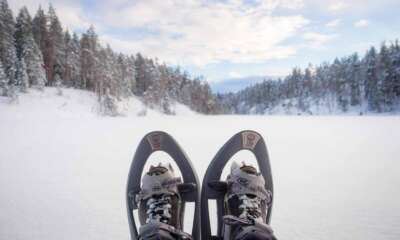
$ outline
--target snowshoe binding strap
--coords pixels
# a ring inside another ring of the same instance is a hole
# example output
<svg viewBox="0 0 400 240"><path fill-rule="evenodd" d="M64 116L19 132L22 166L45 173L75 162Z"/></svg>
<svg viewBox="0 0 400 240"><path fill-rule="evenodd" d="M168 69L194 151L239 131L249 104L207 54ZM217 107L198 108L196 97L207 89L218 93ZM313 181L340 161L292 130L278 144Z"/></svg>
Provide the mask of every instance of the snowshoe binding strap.
<svg viewBox="0 0 400 240"><path fill-rule="evenodd" d="M236 228L232 235L231 239L234 240L276 240L276 238L273 234L273 232L271 228L266 224L259 223L254 225L241 227Z"/></svg>
<svg viewBox="0 0 400 240"><path fill-rule="evenodd" d="M158 222L153 222L145 225L140 228L140 230L138 238L140 240L193 240L192 236L182 231L178 230L172 226L164 223Z"/></svg>
<svg viewBox="0 0 400 240"><path fill-rule="evenodd" d="M241 240L255 240L253 239L262 240L276 240L275 236L273 235L273 231L271 227L264 223L241 218L230 215L226 215L224 218L224 228L225 234L224 239Z"/></svg>
<svg viewBox="0 0 400 240"><path fill-rule="evenodd" d="M226 215L223 219L224 219L224 226L223 228L224 234L222 239L231 240L274 240L276 239L270 226L262 222L242 218L230 215Z"/></svg>
<svg viewBox="0 0 400 240"><path fill-rule="evenodd" d="M249 202L254 202L253 198L254 199L260 199L268 203L271 201L272 195L271 191L266 190L265 185L265 181L263 177L253 166L244 164L240 167L235 161L231 167L231 173L227 179L228 186L227 191L228 199L236 195L243 195L240 197L251 195L256 197L249 199L244 199L244 201Z"/></svg>
<svg viewBox="0 0 400 240"><path fill-rule="evenodd" d="M166 167L161 164L157 166L151 166L149 171L143 176L141 189L138 195L136 195L136 205L139 201L147 199L154 195L169 194L173 195L174 194L179 194L178 186L181 182L181 178L173 175L174 171L169 163Z"/></svg>

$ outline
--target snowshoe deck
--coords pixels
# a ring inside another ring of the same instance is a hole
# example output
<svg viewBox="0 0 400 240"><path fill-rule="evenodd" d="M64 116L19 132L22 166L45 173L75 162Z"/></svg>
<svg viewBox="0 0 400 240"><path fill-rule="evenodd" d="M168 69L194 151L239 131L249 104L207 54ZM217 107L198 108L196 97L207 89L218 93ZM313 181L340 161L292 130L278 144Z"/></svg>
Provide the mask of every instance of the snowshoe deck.
<svg viewBox="0 0 400 240"><path fill-rule="evenodd" d="M155 131L148 134L143 138L138 146L131 165L127 184L126 195L126 199L130 232L132 240L138 240L138 231L134 217L133 211L138 209L138 206L135 200L141 189L141 178L146 162L152 153L158 151L163 151L170 155L177 165L182 175L183 183L178 186L179 191L182 201L182 210L186 202L194 202L195 208L192 231L192 236L194 240L200 240L200 206L199 197L200 195L198 178L190 161L184 152L175 140L167 133L159 131Z"/></svg>
<svg viewBox="0 0 400 240"><path fill-rule="evenodd" d="M265 180L265 187L271 194L271 200L267 212L265 223L269 223L271 219L271 214L273 198L273 186L270 163L266 146L264 140L260 134L254 131L247 130L238 133L228 140L222 148L218 152L208 167L205 175L203 181L201 196L201 231L202 239L223 239L223 227L224 205L224 198L227 187L226 182L222 181L221 178L222 172L226 164L231 158L233 155L242 150L249 150L255 155L259 168ZM210 224L209 206L208 203L209 200L216 200L217 206L217 215L218 219L217 234L216 236L212 236Z"/></svg>

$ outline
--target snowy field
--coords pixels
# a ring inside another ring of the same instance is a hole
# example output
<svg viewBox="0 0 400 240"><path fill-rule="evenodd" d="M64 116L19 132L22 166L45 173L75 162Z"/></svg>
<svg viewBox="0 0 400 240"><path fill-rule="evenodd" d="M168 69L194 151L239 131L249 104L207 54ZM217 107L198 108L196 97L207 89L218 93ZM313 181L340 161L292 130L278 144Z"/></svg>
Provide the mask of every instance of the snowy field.
<svg viewBox="0 0 400 240"><path fill-rule="evenodd" d="M133 113L119 118L100 117L93 113L94 103L89 97L75 91L66 91L63 96L55 96L55 90L47 90L44 94L33 93L21 97L19 106L0 103L0 239L9 240L129 240L129 234L125 205L125 185L132 156L140 139L148 132L154 130L164 130L173 135L187 153L196 167L200 178L220 146L235 133L244 129L252 129L260 132L266 139L272 164L275 187L275 202L272 219L272 225L278 238L283 240L338 239L358 240L373 239L400 239L400 117L274 117L228 116L208 116L195 115L180 105L178 112L186 115L168 117L151 111L147 117L135 117ZM134 113L140 110L140 103L136 102L128 112ZM247 158L247 154L242 154L240 158Z"/></svg>

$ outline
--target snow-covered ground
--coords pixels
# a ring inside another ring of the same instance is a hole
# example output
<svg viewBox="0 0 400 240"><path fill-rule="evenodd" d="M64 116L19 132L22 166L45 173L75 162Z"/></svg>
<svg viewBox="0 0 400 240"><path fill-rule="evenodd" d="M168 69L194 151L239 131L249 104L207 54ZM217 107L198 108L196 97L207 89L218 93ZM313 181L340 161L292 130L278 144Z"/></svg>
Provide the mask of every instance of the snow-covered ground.
<svg viewBox="0 0 400 240"><path fill-rule="evenodd" d="M209 162L222 144L236 132L245 129L257 130L265 137L271 158L275 185L275 202L272 220L272 226L279 239L319 240L338 239L360 240L371 239L400 239L400 143L400 117L302 117L208 116L196 115L187 110L177 111L188 115L166 116L150 111L147 117L135 117L142 107L138 101L129 105L126 117L100 117L92 111L95 105L93 98L82 92L74 90L64 90L64 96L56 96L56 91L51 89L42 94L32 90L30 94L21 96L19 105L0 104L0 239L31 240L63 239L68 240L104 240L129 239L124 195L126 180L132 156L140 139L148 132L154 130L164 130L173 135L193 161L201 179ZM242 153L236 159L246 159L249 155ZM158 153L157 158L165 156Z"/></svg>
<svg viewBox="0 0 400 240"><path fill-rule="evenodd" d="M48 118L48 115L53 116L58 116L62 118L99 118L99 105L97 102L97 98L95 93L87 91L68 88L61 88L61 96L56 88L47 87L42 92L31 88L27 94L20 94L18 99L17 104L7 104L11 100L0 96L0 114L4 111L10 111L13 115L24 118L31 115L34 118L42 116ZM162 114L157 111L145 108L141 101L134 97L132 97L118 102L118 112L123 117L135 117L142 114L144 109L146 109L146 116L161 116ZM178 103L172 106L172 110L179 115L195 115L195 113L185 106Z"/></svg>
<svg viewBox="0 0 400 240"><path fill-rule="evenodd" d="M347 106L345 111L336 101L336 99L332 98L324 99L317 101L310 97L305 99L304 99L305 110L301 110L298 105L298 99L295 98L282 100L278 105L277 103L274 107L265 108L264 104L256 105L250 108L246 105L239 106L240 112L244 112L252 114L262 115L290 116L290 115L321 116L358 116L362 115L375 116L389 116L400 115L400 100L393 105L393 109L390 111L383 111L381 112L371 111L368 109L367 100L363 100L361 105L351 106Z"/></svg>

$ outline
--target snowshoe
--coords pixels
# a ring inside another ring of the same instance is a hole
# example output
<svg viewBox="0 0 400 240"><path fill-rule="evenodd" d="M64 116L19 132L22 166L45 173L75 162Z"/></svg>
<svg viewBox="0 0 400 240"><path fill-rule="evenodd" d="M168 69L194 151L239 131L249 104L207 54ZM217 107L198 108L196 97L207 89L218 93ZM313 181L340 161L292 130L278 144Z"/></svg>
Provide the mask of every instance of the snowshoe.
<svg viewBox="0 0 400 240"><path fill-rule="evenodd" d="M188 239L200 240L199 199L199 182L196 174L189 159L173 138L166 133L157 131L149 133L143 138L138 147L132 162L129 174L127 186L126 196L128 216L131 238L133 240L146 239L161 239L165 240ZM150 155L156 151L163 151L169 154L179 167L183 179L176 177L170 164L161 164L157 166L151 166L141 180L141 176L146 162ZM192 223L192 232L189 234L183 231L184 213L186 202L194 202L194 217ZM140 228L138 229L133 212L138 210Z"/></svg>
<svg viewBox="0 0 400 240"><path fill-rule="evenodd" d="M233 136L218 152L210 164L207 170L203 181L201 197L201 214L202 228L201 233L203 239L222 239L227 240L233 239L237 240L250 239L275 239L272 234L272 229L267 225L270 224L273 199L273 185L270 165L266 145L261 135L253 131L242 131ZM237 163L232 164L231 171L226 181L221 180L222 172L226 164L234 154L242 150L249 150L254 154L259 166L260 172L252 166L244 164L240 167ZM216 200L217 206L217 234L213 236L211 232L209 210L208 204L209 200Z"/></svg>

